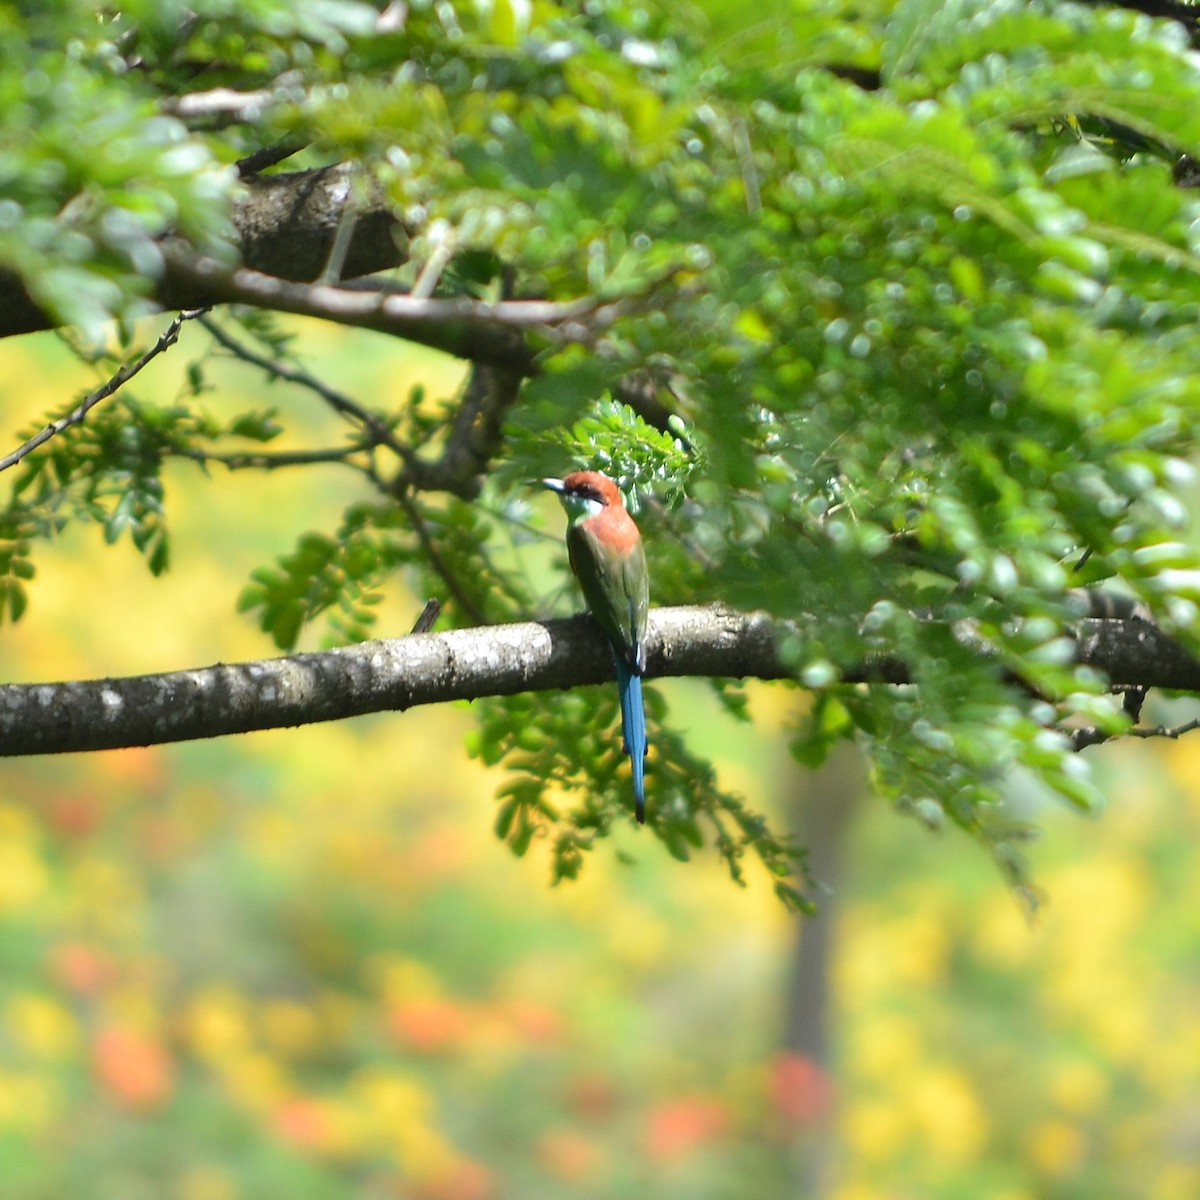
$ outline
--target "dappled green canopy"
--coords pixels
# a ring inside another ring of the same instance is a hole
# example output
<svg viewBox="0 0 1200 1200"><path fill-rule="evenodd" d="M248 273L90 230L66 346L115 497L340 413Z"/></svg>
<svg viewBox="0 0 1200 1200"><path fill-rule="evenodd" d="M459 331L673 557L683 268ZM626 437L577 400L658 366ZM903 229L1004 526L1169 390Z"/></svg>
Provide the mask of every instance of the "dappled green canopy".
<svg viewBox="0 0 1200 1200"><path fill-rule="evenodd" d="M269 456L287 411L211 416L197 326L174 353L194 354L192 394L165 402L116 398L15 466L0 552L6 615L22 615L39 541L68 519L98 520L111 541L129 533L159 571L170 546L160 468L173 455L264 469L340 461L360 474L362 494L343 514L304 514L323 528L256 574L240 597L282 648L323 616L340 639L368 637L373 599L401 571L446 600L450 623L480 625L545 613L548 602L518 554L533 517L528 481L576 466L606 470L627 488L646 539L654 603L718 601L796 622L784 651L815 702L794 751L812 761L841 736L861 737L881 791L934 825L947 815L983 838L1019 880L1012 828L992 808L1016 766L1084 807L1095 797L1067 731L1074 722L1116 733L1129 721L1099 673L1076 664L1069 631L1092 584L1130 595L1188 645L1200 629L1200 569L1188 515L1200 391L1200 269L1194 195L1182 185L1200 148L1200 77L1183 25L1108 6L1002 2L781 5L767 16L747 4L361 3L357 2L19 5L0 15L0 289L10 331L120 319L122 361L143 347L132 319L158 309L235 302L202 319L212 337L277 376L299 353L266 315L272 308L370 326L451 352L472 368L460 396L439 407L417 392L398 406L338 395L350 438L280 463ZM508 767L498 826L519 850L549 825L565 876L626 806L611 695L580 690L554 700L523 695L482 705L478 753ZM655 830L677 854L714 839L735 872L747 847L786 874L787 851L684 745L651 686L650 809ZM273 242L263 231L263 197L291 171L312 190L336 181L334 219ZM881 687L842 681L872 657L906 663L909 685Z"/></svg>

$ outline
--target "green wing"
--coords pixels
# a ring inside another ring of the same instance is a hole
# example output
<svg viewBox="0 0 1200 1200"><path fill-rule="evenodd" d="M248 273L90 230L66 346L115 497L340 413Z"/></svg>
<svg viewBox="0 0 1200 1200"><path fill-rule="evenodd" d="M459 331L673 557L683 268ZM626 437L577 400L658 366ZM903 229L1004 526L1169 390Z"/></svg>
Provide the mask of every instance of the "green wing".
<svg viewBox="0 0 1200 1200"><path fill-rule="evenodd" d="M566 539L571 566L579 581L589 609L605 631L617 652L636 673L641 673L646 665L644 644L648 617L648 576L644 549L639 539L628 552L617 554L606 548L581 522L570 527Z"/></svg>

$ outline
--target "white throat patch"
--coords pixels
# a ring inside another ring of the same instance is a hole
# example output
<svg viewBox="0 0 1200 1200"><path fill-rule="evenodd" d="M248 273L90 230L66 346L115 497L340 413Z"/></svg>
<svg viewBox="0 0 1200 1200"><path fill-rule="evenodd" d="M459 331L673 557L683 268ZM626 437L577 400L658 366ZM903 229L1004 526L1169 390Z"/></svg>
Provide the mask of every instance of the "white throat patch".
<svg viewBox="0 0 1200 1200"><path fill-rule="evenodd" d="M603 510L604 504L594 499L565 493L562 497L563 504L573 518L584 519L595 516Z"/></svg>

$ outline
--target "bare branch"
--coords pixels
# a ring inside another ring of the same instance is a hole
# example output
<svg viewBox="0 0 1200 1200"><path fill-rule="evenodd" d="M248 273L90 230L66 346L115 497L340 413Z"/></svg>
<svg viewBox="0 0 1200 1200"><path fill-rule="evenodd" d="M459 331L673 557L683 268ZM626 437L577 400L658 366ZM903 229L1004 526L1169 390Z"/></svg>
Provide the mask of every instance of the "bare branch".
<svg viewBox="0 0 1200 1200"><path fill-rule="evenodd" d="M527 375L534 372L534 356L524 337L532 329L573 341L591 337L629 309L632 300L605 301L593 296L570 301L504 300L492 303L467 298L441 299L296 282L245 268L231 268L193 252L178 241L164 245L170 276L216 303L229 302L319 318L350 326L372 329L434 348L463 359L491 364Z"/></svg>
<svg viewBox="0 0 1200 1200"><path fill-rule="evenodd" d="M225 87L217 87L206 91L187 93L177 97L168 97L162 103L163 111L184 120L201 118L216 119L221 123L250 122L258 120L263 110L278 101L280 93L277 88L263 89L247 92Z"/></svg>
<svg viewBox="0 0 1200 1200"><path fill-rule="evenodd" d="M431 630L442 610L441 602L435 598L431 598L426 604L417 619L410 633L413 634L426 633Z"/></svg>
<svg viewBox="0 0 1200 1200"><path fill-rule="evenodd" d="M1110 734L1092 725L1071 731L1071 747L1077 751L1113 740L1125 738L1151 739L1156 738L1177 739L1200 728L1200 717L1172 727L1160 725L1151 727L1134 727L1121 734Z"/></svg>
<svg viewBox="0 0 1200 1200"><path fill-rule="evenodd" d="M499 445L504 414L518 396L521 376L482 365L476 366L454 418L453 427L442 453L436 460L427 461L418 457L412 448L399 439L387 423L376 414L307 371L252 349L207 316L201 323L219 345L235 357L262 370L272 378L280 378L312 391L335 411L366 432L364 449L385 445L400 458L404 466L392 479L374 478L378 486L389 495L398 496L409 490L442 491L468 498L478 494L480 479Z"/></svg>
<svg viewBox="0 0 1200 1200"><path fill-rule="evenodd" d="M305 148L308 142L298 139L287 139L264 147L238 160L236 164L240 178L245 181L296 154Z"/></svg>
<svg viewBox="0 0 1200 1200"><path fill-rule="evenodd" d="M157 342L134 361L121 367L108 381L91 393L71 412L47 425L25 443L0 460L0 472L14 466L43 444L70 427L80 424L97 404L111 396L153 360L174 345L185 322L203 316L207 308L180 312L170 323Z"/></svg>
<svg viewBox="0 0 1200 1200"><path fill-rule="evenodd" d="M369 450L369 446L360 444L338 448L273 452L265 451L254 451L227 453L209 452L189 447L170 451L171 456L187 459L204 465L217 464L232 470L254 469L271 470L288 467L335 464L349 466L361 471L366 471L365 465L353 462L353 456Z"/></svg>
<svg viewBox="0 0 1200 1200"><path fill-rule="evenodd" d="M613 677L612 653L602 632L589 617L496 626L371 642L332 651L135 678L0 686L0 757L56 753L167 743L331 720L434 703L598 683ZM763 613L741 613L719 606L657 609L650 616L647 675L790 678L794 672L778 653L783 640L805 636L800 623L778 621ZM1077 643L1078 661L1105 671L1115 684L1175 687L1200 692L1200 664L1158 629L1152 632L1174 656L1151 658L1136 682L1125 676L1139 645L1145 646L1144 622L1084 619ZM841 683L907 684L912 679L904 662L880 657L845 667ZM1110 626L1101 636L1093 627Z"/></svg>
<svg viewBox="0 0 1200 1200"><path fill-rule="evenodd" d="M299 281L316 279L327 264L357 168L350 163L309 170L262 175L251 174L244 179L244 193L230 214L235 229L240 259L246 267L280 279ZM407 233L383 194L370 194L357 214L342 268L343 277L360 277L398 266L404 261ZM56 327L58 322L38 304L16 271L0 266L0 338ZM203 290L207 283L170 271L155 283L152 297L164 310L173 311L208 306ZM262 163L269 166L270 151Z"/></svg>
<svg viewBox="0 0 1200 1200"><path fill-rule="evenodd" d="M0 685L0 756L57 753L166 743L330 720L445 701L597 683L613 677L612 653L602 633L589 617L486 627L364 643L331 651L141 677L80 682ZM651 664L657 674L786 674L775 652L775 625L768 617L704 608L660 609L651 616Z"/></svg>
<svg viewBox="0 0 1200 1200"><path fill-rule="evenodd" d="M201 324L214 340L236 358L262 370L270 377L284 380L312 391L337 413L366 431L371 445L384 445L406 462L411 458L412 451L396 438L393 432L383 420L351 398L303 369L260 354L230 334L209 317L201 317Z"/></svg>
<svg viewBox="0 0 1200 1200"><path fill-rule="evenodd" d="M464 390L462 399L454 418L452 430L441 455L433 461L412 457L406 460L404 468L386 487L391 494L400 494L410 488L422 491L446 491L466 499L474 498L480 491L483 475L500 446L504 416L519 395L522 377L519 373L477 363Z"/></svg>

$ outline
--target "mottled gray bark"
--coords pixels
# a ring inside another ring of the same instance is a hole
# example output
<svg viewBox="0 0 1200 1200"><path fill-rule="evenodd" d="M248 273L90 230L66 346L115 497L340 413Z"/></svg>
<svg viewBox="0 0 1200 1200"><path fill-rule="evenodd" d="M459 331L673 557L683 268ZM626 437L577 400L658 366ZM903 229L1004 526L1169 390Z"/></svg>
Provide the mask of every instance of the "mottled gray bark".
<svg viewBox="0 0 1200 1200"><path fill-rule="evenodd" d="M246 191L232 212L242 266L268 276L292 282L308 282L322 277L339 236L343 230L344 252L337 278L353 279L399 265L405 258L406 232L382 198L366 188L356 192L355 169L346 163L312 170L253 176L243 181ZM0 338L53 328L58 323L37 305L16 273L0 268ZM198 308L210 303L203 281L169 270L155 287L154 298L164 311Z"/></svg>
<svg viewBox="0 0 1200 1200"><path fill-rule="evenodd" d="M611 653L601 632L588 617L566 620L484 627L365 643L333 651L125 679L1 686L0 691L0 756L66 752L164 743L310 723L440 702L577 686L612 678ZM789 678L794 672L778 651L783 640L805 636L801 623L776 621L764 613L740 613L721 606L662 608L651 613L648 643L648 675ZM1081 620L1080 660L1107 671L1115 682L1200 690L1200 664L1144 620ZM909 678L904 664L892 658L844 664L841 681L904 684ZM1134 646L1150 647L1149 658L1139 660L1122 636Z"/></svg>

